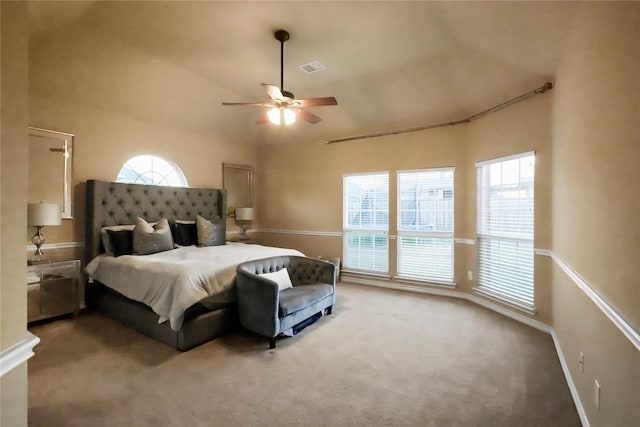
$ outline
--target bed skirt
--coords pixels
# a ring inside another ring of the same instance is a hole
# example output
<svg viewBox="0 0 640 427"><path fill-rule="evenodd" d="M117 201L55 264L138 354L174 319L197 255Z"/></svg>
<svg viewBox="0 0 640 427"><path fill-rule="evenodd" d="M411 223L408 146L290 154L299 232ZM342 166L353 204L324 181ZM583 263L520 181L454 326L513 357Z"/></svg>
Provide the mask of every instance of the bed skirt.
<svg viewBox="0 0 640 427"><path fill-rule="evenodd" d="M197 305L189 309L185 314L185 321L180 331L173 331L167 322L158 324L158 316L146 305L128 298L98 282L86 284L85 300L87 307L105 316L139 332L171 346L181 351L185 351L204 343L237 328L238 324L237 309L237 303L229 304L212 311L205 310Z"/></svg>

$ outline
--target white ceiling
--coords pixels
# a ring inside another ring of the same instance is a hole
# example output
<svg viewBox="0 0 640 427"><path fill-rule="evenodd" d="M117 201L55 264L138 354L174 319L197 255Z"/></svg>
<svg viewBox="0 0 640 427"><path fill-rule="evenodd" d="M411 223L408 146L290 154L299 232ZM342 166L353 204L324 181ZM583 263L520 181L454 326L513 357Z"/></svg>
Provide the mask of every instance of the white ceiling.
<svg viewBox="0 0 640 427"><path fill-rule="evenodd" d="M53 85L35 70L30 71L34 91L45 96L61 96L55 90L64 90L69 99L82 96L82 68L92 68L84 62L98 61L98 54L77 47L85 40L95 52L109 52L109 63L121 60L117 52L133 50L148 62L159 61L177 70L165 77L150 69L128 88L130 94L138 89L146 94L141 101L112 96L114 83L108 76L101 82L112 87L96 98L96 108L151 121L170 116L172 124L217 137L242 142L274 142L282 140L322 140L459 119L538 87L553 78L578 4L571 2L388 2L33 2L29 3L30 53L34 64L53 64L46 51L55 47L74 56L66 58L69 81ZM259 83L280 84L280 47L272 32L281 28L290 32L291 38L285 45L284 88L299 97L336 96L338 107L315 107L308 110L325 119L316 125L300 122L285 130L265 125L256 125L258 107L222 107L220 102L267 101ZM313 61L321 62L327 70L306 75L298 66ZM168 93L176 99L175 103L160 102L160 93ZM146 81L154 81L155 87L145 87Z"/></svg>

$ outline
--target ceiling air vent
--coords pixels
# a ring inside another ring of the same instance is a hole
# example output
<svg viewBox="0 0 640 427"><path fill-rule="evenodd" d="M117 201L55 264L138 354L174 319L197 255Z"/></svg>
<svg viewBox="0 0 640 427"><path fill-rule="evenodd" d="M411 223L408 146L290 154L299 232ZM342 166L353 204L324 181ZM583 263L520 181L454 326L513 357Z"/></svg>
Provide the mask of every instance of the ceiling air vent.
<svg viewBox="0 0 640 427"><path fill-rule="evenodd" d="M326 69L323 65L316 61L314 61L307 64L301 65L300 68L307 73L312 73Z"/></svg>

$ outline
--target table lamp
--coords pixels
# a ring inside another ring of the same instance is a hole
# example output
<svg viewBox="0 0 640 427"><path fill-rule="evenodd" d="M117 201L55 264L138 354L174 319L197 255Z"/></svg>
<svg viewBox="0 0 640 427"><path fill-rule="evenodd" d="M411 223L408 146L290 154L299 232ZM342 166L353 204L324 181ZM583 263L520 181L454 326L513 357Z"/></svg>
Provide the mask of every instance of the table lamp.
<svg viewBox="0 0 640 427"><path fill-rule="evenodd" d="M61 225L61 213L60 206L56 204L45 203L39 202L41 203L28 203L28 226L36 226L36 234L32 237L32 241L36 248L33 259L29 260L30 263L36 263L49 262L45 257L41 247L45 242L45 238L42 232L43 226Z"/></svg>
<svg viewBox="0 0 640 427"><path fill-rule="evenodd" d="M236 221L241 222L242 236L243 238L246 237L246 231L248 227L248 223L254 219L254 215L253 208L249 207L240 207L235 209L235 215Z"/></svg>

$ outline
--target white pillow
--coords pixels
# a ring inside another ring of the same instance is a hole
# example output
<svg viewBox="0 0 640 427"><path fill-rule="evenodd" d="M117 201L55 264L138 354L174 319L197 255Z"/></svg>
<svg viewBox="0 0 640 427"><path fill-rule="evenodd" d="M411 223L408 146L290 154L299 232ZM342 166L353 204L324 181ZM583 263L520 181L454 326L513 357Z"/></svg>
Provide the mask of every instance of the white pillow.
<svg viewBox="0 0 640 427"><path fill-rule="evenodd" d="M279 292L293 287L290 277L286 268L282 269L275 272L259 274L262 278L266 278L275 282L278 284Z"/></svg>

